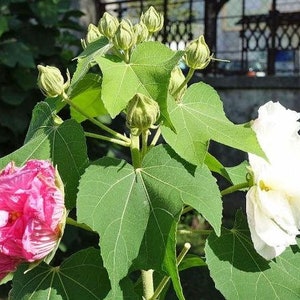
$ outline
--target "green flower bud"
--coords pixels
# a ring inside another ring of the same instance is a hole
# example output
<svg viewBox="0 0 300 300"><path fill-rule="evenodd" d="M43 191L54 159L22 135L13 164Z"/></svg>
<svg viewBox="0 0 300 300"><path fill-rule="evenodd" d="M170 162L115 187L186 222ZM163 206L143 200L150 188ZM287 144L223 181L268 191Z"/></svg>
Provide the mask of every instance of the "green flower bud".
<svg viewBox="0 0 300 300"><path fill-rule="evenodd" d="M84 49L88 46L87 45L93 42L101 37L102 35L97 27L93 24L89 24L87 33L86 38L87 39L81 39L81 44Z"/></svg>
<svg viewBox="0 0 300 300"><path fill-rule="evenodd" d="M187 88L187 85L185 85L178 93L177 91L178 89L181 85L184 82L185 78L184 74L183 74L181 69L177 66L172 70L169 86L169 91L172 96L176 97L176 100L181 99Z"/></svg>
<svg viewBox="0 0 300 300"><path fill-rule="evenodd" d="M110 39L114 36L117 29L119 25L119 23L118 19L107 12L105 12L102 17L99 21L98 26L98 28L101 34L102 34L108 38Z"/></svg>
<svg viewBox="0 0 300 300"><path fill-rule="evenodd" d="M143 132L155 127L154 125L158 118L159 118L160 112L159 106L157 102L150 98L142 94L138 93L128 102L127 109L126 123L127 127L131 129L131 134L135 135L139 135Z"/></svg>
<svg viewBox="0 0 300 300"><path fill-rule="evenodd" d="M67 80L65 83L63 77L59 69L55 67L38 65L37 67L39 72L38 77L38 85L39 87L46 96L51 97L55 97L59 95L62 95L65 91L70 85L70 75L68 71L67 72Z"/></svg>
<svg viewBox="0 0 300 300"><path fill-rule="evenodd" d="M118 28L113 38L113 43L115 47L125 51L131 48L136 42L136 36L132 25L130 21L128 20L122 20L120 23Z"/></svg>
<svg viewBox="0 0 300 300"><path fill-rule="evenodd" d="M147 27L150 34L161 30L163 26L164 20L164 18L162 14L157 12L153 6L150 6L148 10L143 14L141 16L141 22L143 22L146 26Z"/></svg>
<svg viewBox="0 0 300 300"><path fill-rule="evenodd" d="M212 58L210 51L207 44L206 43L203 35L202 34L199 38L192 41L188 44L185 50L185 52L184 59L188 67L195 69L204 69L208 65Z"/></svg>
<svg viewBox="0 0 300 300"><path fill-rule="evenodd" d="M148 38L149 33L147 28L145 24L142 22L138 23L133 26L136 37L136 43L138 44L143 42L147 40Z"/></svg>
<svg viewBox="0 0 300 300"><path fill-rule="evenodd" d="M102 35L99 30L98 27L93 24L89 24L88 29L87 35L86 36L86 40L87 44L91 43L100 38Z"/></svg>

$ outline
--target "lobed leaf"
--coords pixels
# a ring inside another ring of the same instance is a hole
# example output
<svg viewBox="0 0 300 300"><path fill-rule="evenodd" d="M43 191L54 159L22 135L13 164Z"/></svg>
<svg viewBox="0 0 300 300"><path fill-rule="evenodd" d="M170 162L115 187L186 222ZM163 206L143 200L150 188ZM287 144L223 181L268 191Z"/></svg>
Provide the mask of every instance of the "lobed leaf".
<svg viewBox="0 0 300 300"><path fill-rule="evenodd" d="M138 253L148 219L149 209L148 200L145 194L139 179L135 175L133 167L123 161L105 157L101 159L87 168L80 181L77 203L77 214L79 222L85 223L100 234L100 244L104 265L108 272L112 288L110 295L112 299L117 299L122 293L118 283L127 275L128 270Z"/></svg>
<svg viewBox="0 0 300 300"><path fill-rule="evenodd" d="M99 65L103 74L102 99L107 110L113 118L122 111L133 96L138 92L151 97L159 103L162 117L168 123L169 119L167 108L167 97L169 82L172 70L178 62L182 55L181 51L174 52L167 47L157 42L144 42L136 47L132 54L130 63L126 63L117 57L112 55L103 57L99 56L95 59Z"/></svg>
<svg viewBox="0 0 300 300"><path fill-rule="evenodd" d="M0 159L0 169L4 168L10 161L14 161L18 166L23 165L28 159L51 159L53 164L57 166L65 187L65 203L67 208L70 209L74 207L79 179L85 168L88 162L86 145L84 133L82 127L75 120L67 120L61 124L55 123L57 118L47 103L42 102L37 104L33 111L32 119L26 136L25 143L22 147L8 155Z"/></svg>
<svg viewBox="0 0 300 300"><path fill-rule="evenodd" d="M249 152L261 156L265 156L257 141L254 131L249 127L245 125L235 125L226 118L221 101L216 91L211 87L204 83L197 83L190 86L187 90L181 102L177 103L170 98L168 104L171 120L176 132L165 126L161 127L163 136L170 146L182 157L188 161L196 165L201 165L204 163L208 148L209 142L211 139L218 142L246 152Z"/></svg>
<svg viewBox="0 0 300 300"><path fill-rule="evenodd" d="M76 70L72 76L71 85L68 92L71 93L74 88L87 73L90 69L90 68L96 64L95 59L96 57L104 55L111 47L106 37L101 37L101 38L87 45L87 47L77 58L77 65Z"/></svg>
<svg viewBox="0 0 300 300"><path fill-rule="evenodd" d="M111 297L119 297L121 293L119 281L127 275L129 268L133 265L135 269L153 269L170 275L179 299L183 299L176 263L176 233L177 225L184 204L192 205L207 219L219 234L221 222L222 205L218 188L214 179L206 166L196 168L180 159L173 150L166 146L159 146L154 148L146 155L141 168L136 170L126 162L110 158L103 158L87 168L80 181L78 197L78 221L88 225L100 234L100 243L104 264L108 271L112 287Z"/></svg>
<svg viewBox="0 0 300 300"><path fill-rule="evenodd" d="M95 117L108 114L105 108L101 99L101 77L97 75L93 74L86 74L80 81L72 91L70 97L72 102L78 107L82 110L90 117ZM78 122L81 122L87 119L86 118L70 106L71 113L71 117Z"/></svg>
<svg viewBox="0 0 300 300"><path fill-rule="evenodd" d="M37 300L41 299L46 300L63 300L67 299L78 300L96 300L105 299L108 292L109 292L110 286L106 270L104 269L99 250L93 248L90 248L79 251L68 258L58 267L52 267L43 262L33 269L25 273L28 267L24 264L20 266L14 275L10 297L11 300Z"/></svg>
<svg viewBox="0 0 300 300"><path fill-rule="evenodd" d="M287 250L282 255L271 261L266 261L254 250L246 220L240 212L237 216L234 228L231 230L223 229L220 238L213 234L210 235L205 249L206 257L206 262L209 268L211 276L215 282L216 286L228 300L233 299L255 299L259 300L270 299L299 299L300 295L299 285L300 287L300 252L298 246L294 246ZM298 245L300 244L298 239Z"/></svg>

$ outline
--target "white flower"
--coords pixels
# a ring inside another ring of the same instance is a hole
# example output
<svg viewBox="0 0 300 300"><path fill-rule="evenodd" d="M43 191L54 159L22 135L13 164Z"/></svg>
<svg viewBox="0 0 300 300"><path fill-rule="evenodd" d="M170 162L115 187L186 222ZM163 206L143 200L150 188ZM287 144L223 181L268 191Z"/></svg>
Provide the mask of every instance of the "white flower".
<svg viewBox="0 0 300 300"><path fill-rule="evenodd" d="M254 180L254 186L251 187L246 196L247 201L246 205L247 217L253 243L257 252L266 259L269 260L279 255L290 245L296 244L296 237L299 233L300 223L300 137L298 133L300 126L299 120L300 114L292 110L287 109L279 103L269 102L259 108L258 113L258 118L253 122L252 127L256 134L259 142L269 161L249 153L249 160Z"/></svg>

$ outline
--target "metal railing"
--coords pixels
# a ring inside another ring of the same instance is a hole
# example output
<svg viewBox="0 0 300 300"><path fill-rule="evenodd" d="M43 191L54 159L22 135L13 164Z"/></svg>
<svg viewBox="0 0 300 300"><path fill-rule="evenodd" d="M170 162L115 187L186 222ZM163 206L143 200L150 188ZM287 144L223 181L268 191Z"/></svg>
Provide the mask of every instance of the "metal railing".
<svg viewBox="0 0 300 300"><path fill-rule="evenodd" d="M215 45L210 45L217 57L231 60L231 64L214 63L210 71L216 74L248 74L252 70L256 74L274 74L289 75L294 74L299 75L300 45L300 1L284 0L229 0L223 7L217 17L216 35L217 37ZM138 21L140 14L151 5L164 14L165 20L164 29L155 37L160 41L167 44L174 49L183 49L187 43L205 32L205 24L209 24L205 20L205 0L192 0L184 1L166 0L153 2L142 0L138 1L126 0L119 1L108 1L100 3L99 18L106 10L120 18L130 17L133 21ZM293 11L286 12L285 7L293 7Z"/></svg>

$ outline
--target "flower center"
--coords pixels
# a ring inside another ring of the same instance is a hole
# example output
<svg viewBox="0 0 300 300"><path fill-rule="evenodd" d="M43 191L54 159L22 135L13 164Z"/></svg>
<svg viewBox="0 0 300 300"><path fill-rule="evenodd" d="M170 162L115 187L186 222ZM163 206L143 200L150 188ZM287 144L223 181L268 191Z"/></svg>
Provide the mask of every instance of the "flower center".
<svg viewBox="0 0 300 300"><path fill-rule="evenodd" d="M266 185L261 179L259 182L259 188L262 190L267 192L271 190L271 188Z"/></svg>
<svg viewBox="0 0 300 300"><path fill-rule="evenodd" d="M20 212L16 212L17 211L13 212L10 212L9 215L8 223L13 223L23 214Z"/></svg>

